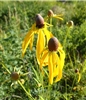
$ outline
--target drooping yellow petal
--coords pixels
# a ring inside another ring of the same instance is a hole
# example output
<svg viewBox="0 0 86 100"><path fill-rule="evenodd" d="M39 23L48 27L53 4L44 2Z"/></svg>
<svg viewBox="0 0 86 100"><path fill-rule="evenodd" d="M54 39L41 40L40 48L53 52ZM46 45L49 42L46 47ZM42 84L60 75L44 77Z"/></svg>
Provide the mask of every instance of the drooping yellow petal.
<svg viewBox="0 0 86 100"><path fill-rule="evenodd" d="M40 57L41 53L43 50L45 46L45 36L42 30L40 28L38 35L37 43L36 48L36 55L38 63L39 65L40 63Z"/></svg>
<svg viewBox="0 0 86 100"><path fill-rule="evenodd" d="M55 66L58 62L58 56L55 51L53 53L52 51L52 56L53 60L52 58L53 64L55 64Z"/></svg>
<svg viewBox="0 0 86 100"><path fill-rule="evenodd" d="M63 20L63 18L62 18L58 15L54 14L53 17L58 19Z"/></svg>
<svg viewBox="0 0 86 100"><path fill-rule="evenodd" d="M34 33L30 39L30 50L32 50L33 43L34 37Z"/></svg>
<svg viewBox="0 0 86 100"><path fill-rule="evenodd" d="M62 17L64 15L62 14L57 14L59 15L54 14L54 16L57 16Z"/></svg>
<svg viewBox="0 0 86 100"><path fill-rule="evenodd" d="M35 31L35 26L37 25L33 24L30 30L26 35L22 44L22 56L24 56L26 49L28 46L32 37L33 36Z"/></svg>
<svg viewBox="0 0 86 100"><path fill-rule="evenodd" d="M81 74L79 72L78 74L78 82L79 82L81 78Z"/></svg>
<svg viewBox="0 0 86 100"><path fill-rule="evenodd" d="M36 24L37 23L34 23L31 28L30 30L33 30L35 33L37 31Z"/></svg>
<svg viewBox="0 0 86 100"><path fill-rule="evenodd" d="M65 57L65 53L62 49L61 47L59 50L60 56L61 66L63 69Z"/></svg>
<svg viewBox="0 0 86 100"><path fill-rule="evenodd" d="M44 31L44 35L45 33L47 40L47 44L49 40L49 39L54 36L53 35L53 34L45 28Z"/></svg>
<svg viewBox="0 0 86 100"><path fill-rule="evenodd" d="M52 27L53 25L46 22L44 23L46 28L48 27Z"/></svg>
<svg viewBox="0 0 86 100"><path fill-rule="evenodd" d="M52 58L53 60L52 56L52 52L49 52L49 57L48 62L49 66L48 64L49 74L49 83L52 84L53 84L53 65Z"/></svg>
<svg viewBox="0 0 86 100"><path fill-rule="evenodd" d="M57 56L56 52L53 52L52 56L53 60L53 77L56 77L58 75L58 71L59 59L58 54Z"/></svg>
<svg viewBox="0 0 86 100"><path fill-rule="evenodd" d="M58 66L56 65L54 65L53 73L53 77L57 77L57 76L59 72Z"/></svg>
<svg viewBox="0 0 86 100"><path fill-rule="evenodd" d="M58 75L55 81L56 82L60 81L60 80L62 77L62 71L64 64L65 54L63 50L61 48L59 51L60 55L59 60L58 71Z"/></svg>
<svg viewBox="0 0 86 100"><path fill-rule="evenodd" d="M33 31L29 31L27 35L26 35L24 40L22 44L22 56L24 56L26 50L30 42L30 38L31 40L32 36L34 33Z"/></svg>
<svg viewBox="0 0 86 100"><path fill-rule="evenodd" d="M40 69L42 69L42 67L48 65L48 50L46 48L43 52L42 57L40 59Z"/></svg>
<svg viewBox="0 0 86 100"><path fill-rule="evenodd" d="M60 42L58 43L60 48L62 48L62 46Z"/></svg>
<svg viewBox="0 0 86 100"><path fill-rule="evenodd" d="M61 81L60 80L62 77L62 72L61 63L59 59L59 64L57 68L58 74L58 76L56 78L55 82Z"/></svg>

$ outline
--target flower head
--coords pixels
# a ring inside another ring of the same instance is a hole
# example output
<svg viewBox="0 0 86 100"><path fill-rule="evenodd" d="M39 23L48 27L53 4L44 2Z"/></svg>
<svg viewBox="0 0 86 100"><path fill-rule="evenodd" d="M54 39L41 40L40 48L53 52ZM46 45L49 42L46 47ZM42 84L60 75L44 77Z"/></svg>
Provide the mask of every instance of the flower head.
<svg viewBox="0 0 86 100"><path fill-rule="evenodd" d="M39 14L37 14L36 17L36 27L41 28L44 26L44 21L43 17Z"/></svg>
<svg viewBox="0 0 86 100"><path fill-rule="evenodd" d="M52 84L55 77L55 82L61 81L60 80L62 77L62 71L64 64L65 54L63 50L62 51L62 47L60 43L56 37L52 37L52 39L51 37L48 43L48 47L45 49L43 51L40 60L41 58L40 63L40 68L42 71L42 67L48 65L49 73L49 80L50 84Z"/></svg>
<svg viewBox="0 0 86 100"><path fill-rule="evenodd" d="M19 78L19 74L16 72L12 72L11 74L11 78L14 80L18 80Z"/></svg>
<svg viewBox="0 0 86 100"><path fill-rule="evenodd" d="M40 58L39 57L45 46L46 41L48 42L49 39L53 36L51 32L47 30L47 27L51 26L51 25L45 22L44 21L43 17L39 14L36 15L36 20L34 21L36 21L32 26L30 30L25 37L22 45L22 55L23 57L28 46L29 45L30 45L30 49L32 50L34 35L34 34L38 34L37 42L36 47L36 53L38 64L40 61L39 62ZM46 38L47 40L45 40Z"/></svg>
<svg viewBox="0 0 86 100"><path fill-rule="evenodd" d="M68 27L71 28L74 26L74 22L71 20L72 21L68 21L67 24Z"/></svg>
<svg viewBox="0 0 86 100"><path fill-rule="evenodd" d="M52 10L49 10L48 13L48 17L52 17L55 18L62 20L63 20L62 15L58 15L54 14Z"/></svg>
<svg viewBox="0 0 86 100"><path fill-rule="evenodd" d="M48 16L51 17L54 15L54 14L52 10L48 10Z"/></svg>
<svg viewBox="0 0 86 100"><path fill-rule="evenodd" d="M58 42L57 38L53 37L48 41L48 47L49 51L56 51L59 45L59 40Z"/></svg>

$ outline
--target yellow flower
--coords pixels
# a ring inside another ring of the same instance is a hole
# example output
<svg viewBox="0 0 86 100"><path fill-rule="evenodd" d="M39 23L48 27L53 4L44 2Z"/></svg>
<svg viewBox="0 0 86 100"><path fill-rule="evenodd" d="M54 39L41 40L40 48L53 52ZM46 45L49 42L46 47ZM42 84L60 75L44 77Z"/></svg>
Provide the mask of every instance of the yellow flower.
<svg viewBox="0 0 86 100"><path fill-rule="evenodd" d="M45 49L43 51L40 58L41 59L40 62L40 68L42 71L42 67L48 65L49 75L49 83L52 84L55 77L55 82L61 81L60 80L62 77L62 71L64 64L65 54L63 50L62 51L62 47L60 43L56 37L52 37L52 39L51 37L48 43L48 47Z"/></svg>
<svg viewBox="0 0 86 100"><path fill-rule="evenodd" d="M54 14L52 10L49 10L48 13L48 17L51 17L56 18L62 20L64 19L61 17L63 15L58 15Z"/></svg>
<svg viewBox="0 0 86 100"><path fill-rule="evenodd" d="M34 35L34 34L38 34L37 42L36 47L36 53L38 64L40 59L41 58L39 58L41 53L43 50L45 46L46 41L45 38L47 39L47 43L49 39L53 36L51 32L47 30L47 27L51 26L51 25L45 22L44 21L43 17L39 14L37 14L36 17L36 21L32 26L30 30L25 37L22 45L22 55L23 57L27 48L29 44L30 46L30 50L32 50Z"/></svg>

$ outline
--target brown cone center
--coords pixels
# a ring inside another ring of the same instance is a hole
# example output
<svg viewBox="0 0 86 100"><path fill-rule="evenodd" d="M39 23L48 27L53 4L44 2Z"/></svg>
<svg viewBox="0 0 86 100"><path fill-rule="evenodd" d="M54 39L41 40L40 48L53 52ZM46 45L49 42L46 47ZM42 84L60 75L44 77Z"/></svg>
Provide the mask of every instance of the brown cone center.
<svg viewBox="0 0 86 100"><path fill-rule="evenodd" d="M11 78L16 81L17 80L19 79L19 74L16 72L12 72L11 74Z"/></svg>
<svg viewBox="0 0 86 100"><path fill-rule="evenodd" d="M36 17L36 27L41 28L44 26L44 21L43 17L39 14L37 14Z"/></svg>
<svg viewBox="0 0 86 100"><path fill-rule="evenodd" d="M51 37L48 43L48 47L49 51L56 51L58 49L59 43L58 39L56 37L52 37L52 39Z"/></svg>

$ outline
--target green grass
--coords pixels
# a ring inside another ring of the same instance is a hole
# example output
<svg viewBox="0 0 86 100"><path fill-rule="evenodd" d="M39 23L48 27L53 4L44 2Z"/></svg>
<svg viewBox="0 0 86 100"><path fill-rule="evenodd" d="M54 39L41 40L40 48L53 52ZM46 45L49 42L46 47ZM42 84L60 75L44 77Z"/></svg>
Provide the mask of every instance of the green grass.
<svg viewBox="0 0 86 100"><path fill-rule="evenodd" d="M35 2L31 2L17 1L15 2L13 1L11 2L10 0L9 2L2 2L0 1L0 100L33 100L33 99L30 98L30 96L28 96L27 92L31 95L34 100L85 100L86 99L86 21L85 20L86 19L85 11L86 11L86 2L77 2L78 1L60 2L43 2L43 1L35 1ZM35 55L35 42L36 42L36 37L34 42L34 46L31 52L28 46L26 53L23 59L21 55L22 55L22 42L26 34L31 27L34 22L35 19L35 15L39 13L42 14L43 17L46 17L46 15L49 9L52 9L55 13L60 14L62 13L63 14L64 21L60 21L56 19L53 19L53 22L52 32L58 38L62 45L63 45L63 48L66 54L65 64L63 69L63 76L62 79L59 82L53 84L53 85L50 85L48 84L48 75L47 74L46 68L44 69L45 75L44 77L42 73L40 73L40 69L36 59L36 55ZM14 71L18 72L20 76L20 79L19 79L21 82L23 84L24 88L22 88L20 83L16 81L14 81L10 78L10 74L7 72L6 68L10 70L10 72L13 72ZM74 25L73 29L69 29L66 24L67 21L72 20L74 21L75 25ZM75 73L75 70L78 69L80 72L81 73L81 79L79 83L77 81L78 80L78 76L77 73ZM27 92L25 92L24 88L27 90ZM5 68L3 67L4 64ZM69 9L71 7L71 10ZM2 65L1 63L3 63Z"/></svg>

